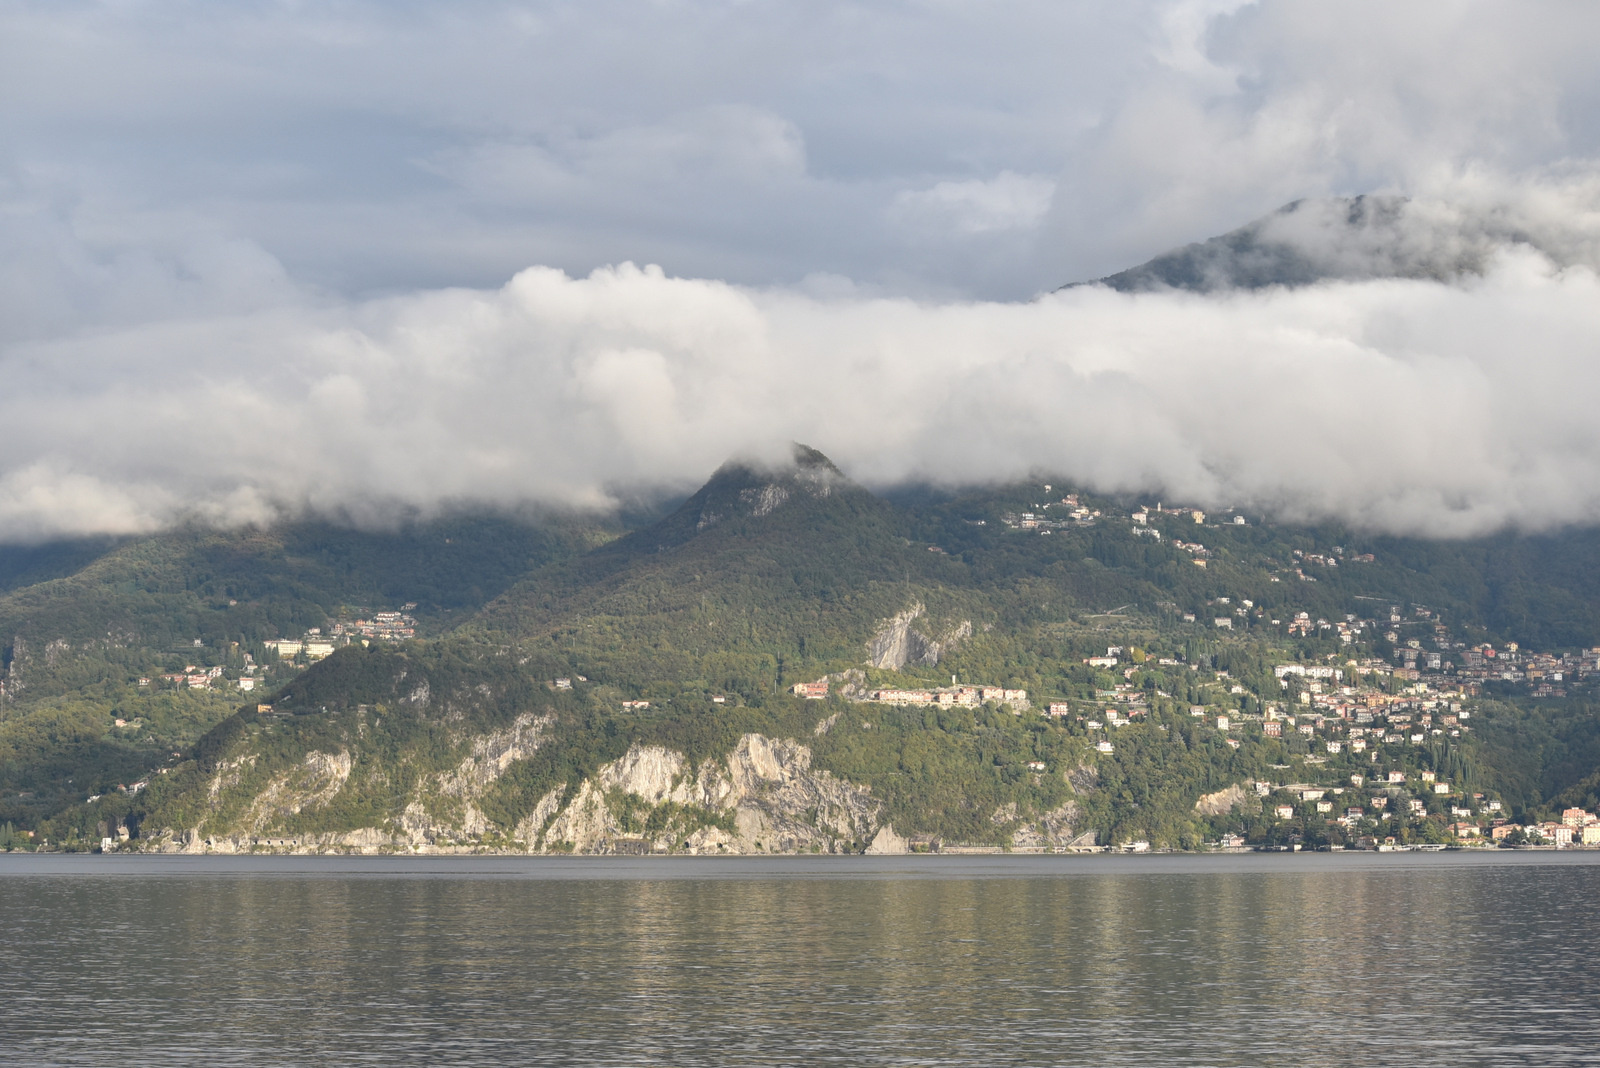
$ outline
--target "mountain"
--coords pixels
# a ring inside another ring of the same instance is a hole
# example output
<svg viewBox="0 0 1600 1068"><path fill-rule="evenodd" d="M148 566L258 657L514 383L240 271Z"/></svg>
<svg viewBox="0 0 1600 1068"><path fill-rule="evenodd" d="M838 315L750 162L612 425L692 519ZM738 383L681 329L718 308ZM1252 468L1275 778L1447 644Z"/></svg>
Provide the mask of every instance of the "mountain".
<svg viewBox="0 0 1600 1068"><path fill-rule="evenodd" d="M849 480L820 452L796 445L792 462L774 469L731 462L668 516L583 557L536 570L486 607L477 624L545 647L563 649L572 665L646 692L657 683L675 691L681 680L702 680L706 689L764 690L834 663L852 663L879 621L917 602L925 614L943 620L968 602L955 590L960 568L908 539L903 513Z"/></svg>
<svg viewBox="0 0 1600 1068"><path fill-rule="evenodd" d="M1437 841L1456 807L1486 821L1489 803L1531 818L1562 796L1583 798L1600 759L1600 730L1586 680L1600 663L1580 650L1600 640L1594 531L1444 544L1297 527L1074 492L1053 480L959 492L905 489L886 500L853 483L821 454L798 445L789 464L728 463L679 507L627 533L461 519L447 540L476 544L477 591L458 608L416 607L417 639L352 641L319 662L270 660L263 636L300 640L308 624L339 640L364 636L340 598L409 572L420 587L457 572L418 545L447 542L433 527L385 537L302 531L179 534L116 546L74 573L13 591L0 605L54 605L52 620L179 618L158 636L192 633L191 619L239 628L177 652L132 642L117 648L26 627L0 741L75 709L81 746L9 742L7 812L56 842L127 836L131 847L161 850L841 851L965 845L1037 848L1139 840L1185 848L1230 832L1264 840L1346 841L1356 835L1297 796L1292 819L1274 817L1253 784L1314 784L1311 792L1347 789L1351 773L1448 778L1451 797L1416 788L1388 831ZM150 654L234 665L247 647L271 668L257 697L232 688L138 692L129 681ZM1328 751L1326 741L1353 738L1352 704L1395 716L1368 752ZM164 746L138 749L103 717L137 708L149 730L166 708ZM1280 674L1284 664L1340 670L1359 700ZM272 611L242 617L222 596L247 577ZM153 594L129 584L135 563L160 560ZM23 781L53 784L55 802L20 797ZM113 748L127 761L96 767L91 753ZM1491 644L1508 670L1483 667Z"/></svg>
<svg viewBox="0 0 1600 1068"><path fill-rule="evenodd" d="M1262 842L1342 842L1383 834L1437 841L1453 816L1487 824L1491 810L1531 819L1600 796L1600 723L1592 693L1600 671L1600 537L1591 528L1443 543L1281 523L1084 492L1046 474L1015 485L868 492L816 450L797 444L782 461L731 460L682 503L625 517L461 514L369 532L311 520L243 530L182 529L141 537L0 547L0 842L12 824L76 849L125 834L132 849L840 850L950 845L1048 847L1138 841L1186 848L1231 832ZM1564 263L1562 236L1498 215L1392 196L1298 201L1241 228L1099 281L1115 289L1220 291L1379 278L1453 278L1482 271L1500 250L1522 243ZM1408 777L1391 815L1336 820L1305 802L1379 770ZM1287 818L1261 794L1303 786ZM1420 789L1445 775L1453 793Z"/></svg>
<svg viewBox="0 0 1600 1068"><path fill-rule="evenodd" d="M1388 278L1444 280L1483 272L1494 252L1518 243L1530 244L1563 263L1562 243L1496 215L1472 215L1435 204L1421 204L1399 196L1368 195L1299 200L1229 233L1165 253L1145 263L1098 280L1102 284L1126 293L1175 289L1205 292Z"/></svg>

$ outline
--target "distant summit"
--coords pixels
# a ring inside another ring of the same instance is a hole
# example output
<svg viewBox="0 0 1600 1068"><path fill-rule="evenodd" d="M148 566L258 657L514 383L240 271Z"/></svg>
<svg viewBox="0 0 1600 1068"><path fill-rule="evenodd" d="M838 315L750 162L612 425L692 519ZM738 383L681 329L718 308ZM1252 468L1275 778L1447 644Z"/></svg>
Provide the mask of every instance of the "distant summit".
<svg viewBox="0 0 1600 1068"><path fill-rule="evenodd" d="M1206 293L1238 289L1252 290L1274 286L1302 286L1329 281L1354 281L1379 278L1449 279L1482 272L1494 250L1516 243L1546 245L1499 217L1474 217L1435 203L1422 204L1399 196L1364 196L1299 200L1231 232L1163 254L1143 264L1095 281L1122 292L1145 292L1174 289Z"/></svg>
<svg viewBox="0 0 1600 1068"><path fill-rule="evenodd" d="M820 451L799 443L792 443L790 462L772 466L745 460L731 460L718 469L703 486L670 515L657 524L624 540L653 543L658 550L680 546L710 529L731 523L739 525L792 509L798 503L827 501L838 495L872 501L870 493L853 482Z"/></svg>

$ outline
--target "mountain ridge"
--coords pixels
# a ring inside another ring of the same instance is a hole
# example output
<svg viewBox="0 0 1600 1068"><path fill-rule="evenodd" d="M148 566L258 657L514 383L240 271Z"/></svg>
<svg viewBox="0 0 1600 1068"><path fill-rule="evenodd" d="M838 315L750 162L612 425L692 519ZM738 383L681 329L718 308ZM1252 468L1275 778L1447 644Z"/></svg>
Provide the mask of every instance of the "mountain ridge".
<svg viewBox="0 0 1600 1068"><path fill-rule="evenodd" d="M1298 199L1227 233L1171 250L1136 266L1087 282L1071 283L1060 288L1099 284L1128 294L1174 290L1208 293L1395 278L1446 281L1482 273L1497 250L1518 244L1532 246L1559 263L1567 259L1558 241L1493 214L1475 215L1443 205L1424 203L1399 195L1367 194L1353 196Z"/></svg>

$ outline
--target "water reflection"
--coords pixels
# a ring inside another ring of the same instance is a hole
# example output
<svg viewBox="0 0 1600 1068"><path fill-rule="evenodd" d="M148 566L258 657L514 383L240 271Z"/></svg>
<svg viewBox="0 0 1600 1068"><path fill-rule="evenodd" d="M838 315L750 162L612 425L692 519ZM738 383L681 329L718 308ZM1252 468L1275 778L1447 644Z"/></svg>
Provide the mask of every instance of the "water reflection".
<svg viewBox="0 0 1600 1068"><path fill-rule="evenodd" d="M1590 961L1589 904L1600 865L1332 866L1278 870L1107 869L1071 877L1024 873L998 877L793 878L762 870L737 878L365 877L323 873L84 876L57 873L0 879L0 1062L8 1064L629 1064L697 1065L1288 1064L1592 1064L1600 1061L1600 971Z"/></svg>

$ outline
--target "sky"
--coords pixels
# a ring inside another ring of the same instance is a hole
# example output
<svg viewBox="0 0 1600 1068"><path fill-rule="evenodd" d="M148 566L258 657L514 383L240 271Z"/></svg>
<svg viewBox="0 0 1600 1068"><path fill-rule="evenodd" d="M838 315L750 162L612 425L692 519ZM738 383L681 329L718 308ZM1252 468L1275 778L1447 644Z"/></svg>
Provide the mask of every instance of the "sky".
<svg viewBox="0 0 1600 1068"><path fill-rule="evenodd" d="M1567 3L925 2L199 2L0 2L0 541L151 531L182 522L259 523L308 512L370 524L468 506L606 508L633 493L690 489L723 461L805 440L871 486L921 479L955 485L1049 474L1097 489L1436 537L1600 521L1600 66L1600 8ZM1285 241L1356 267L1317 285L1241 292L1120 294L1095 285L1059 291L1256 220L1292 201L1376 193L1409 198L1386 247L1352 246L1336 224L1302 226Z"/></svg>

